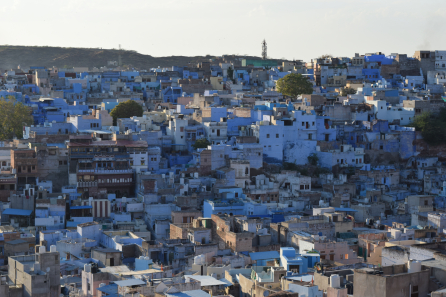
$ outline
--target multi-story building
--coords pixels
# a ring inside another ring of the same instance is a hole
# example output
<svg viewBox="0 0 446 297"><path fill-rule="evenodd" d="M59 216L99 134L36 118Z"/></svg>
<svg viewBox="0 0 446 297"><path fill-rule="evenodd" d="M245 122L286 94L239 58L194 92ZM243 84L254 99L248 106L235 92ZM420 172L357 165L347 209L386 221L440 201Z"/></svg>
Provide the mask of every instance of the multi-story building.
<svg viewBox="0 0 446 297"><path fill-rule="evenodd" d="M8 261L8 277L14 285L23 288L20 296L29 297L35 296L50 297L56 297L60 296L60 255L56 250L56 246L51 246L49 251L47 253L45 246L40 246L37 254L33 255L29 255L10 257Z"/></svg>
<svg viewBox="0 0 446 297"><path fill-rule="evenodd" d="M38 163L36 151L32 149L11 149L11 166L15 171L17 175L18 181L18 185L22 186L26 184L35 184L37 178L39 174L38 167Z"/></svg>
<svg viewBox="0 0 446 297"><path fill-rule="evenodd" d="M142 166L146 168L147 161L141 155L147 156L147 143L143 141L111 140L105 141L93 141L88 137L79 137L73 136L68 144L70 168L70 184L77 184L79 193L85 198L90 197L102 197L106 194L111 193L115 194L119 197L123 197L134 194L134 170L131 166L137 166L140 171ZM137 155L140 158L132 158ZM138 164L135 163L135 159L137 159Z"/></svg>

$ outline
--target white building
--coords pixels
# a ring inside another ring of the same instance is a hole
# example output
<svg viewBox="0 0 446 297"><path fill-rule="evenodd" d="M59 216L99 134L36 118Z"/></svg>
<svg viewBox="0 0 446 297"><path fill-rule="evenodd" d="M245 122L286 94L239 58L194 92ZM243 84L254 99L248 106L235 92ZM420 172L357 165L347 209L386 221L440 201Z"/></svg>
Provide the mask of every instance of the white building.
<svg viewBox="0 0 446 297"><path fill-rule="evenodd" d="M446 51L437 51L439 50L435 51L435 69L438 70L446 70Z"/></svg>
<svg viewBox="0 0 446 297"><path fill-rule="evenodd" d="M340 149L329 150L325 152L320 151L320 147L318 145L316 148L317 154L319 158L319 162L321 166L327 168L331 168L334 166L338 165L341 167L347 167L351 166L362 167L364 164L364 148L355 148L350 145L345 144L340 146Z"/></svg>
<svg viewBox="0 0 446 297"><path fill-rule="evenodd" d="M446 214L444 213L428 213L428 224L433 227L437 228L438 232L443 232L443 228L444 230L446 227Z"/></svg>
<svg viewBox="0 0 446 297"><path fill-rule="evenodd" d="M412 108L408 108L401 106L387 106L387 102L384 100L371 100L366 103L373 105L373 112L376 116L376 119L386 120L390 123L400 120L400 125L406 125L410 123L413 119L415 115L415 110Z"/></svg>

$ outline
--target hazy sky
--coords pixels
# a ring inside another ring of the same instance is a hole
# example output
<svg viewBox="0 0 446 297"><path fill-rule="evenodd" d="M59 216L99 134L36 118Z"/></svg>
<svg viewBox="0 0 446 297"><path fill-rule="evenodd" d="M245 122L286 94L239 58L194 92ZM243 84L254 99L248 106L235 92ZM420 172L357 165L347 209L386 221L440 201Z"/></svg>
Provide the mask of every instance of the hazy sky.
<svg viewBox="0 0 446 297"><path fill-rule="evenodd" d="M337 56L352 56L356 52L361 53L381 51L387 54L397 52L411 55L418 49L446 50L446 20L446 0L415 1L409 0L194 0L38 0L2 0L0 7L2 26L0 33L0 44L23 45L118 48L119 43L124 48L155 56L184 55L188 56L199 55L245 54L261 56L261 41L265 38L268 44L268 56L275 58L301 59L308 60L324 54L331 54Z"/></svg>

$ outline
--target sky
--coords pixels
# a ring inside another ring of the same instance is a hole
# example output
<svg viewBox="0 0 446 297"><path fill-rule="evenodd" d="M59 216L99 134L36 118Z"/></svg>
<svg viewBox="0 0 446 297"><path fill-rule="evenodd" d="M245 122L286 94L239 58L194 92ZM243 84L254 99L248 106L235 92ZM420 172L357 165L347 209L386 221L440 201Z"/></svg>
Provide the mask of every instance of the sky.
<svg viewBox="0 0 446 297"><path fill-rule="evenodd" d="M260 56L262 39L266 39L268 46L268 56L272 58L298 59L307 61L325 54L350 57L357 53L361 54L380 51L386 54L405 53L411 57L416 50L446 50L446 40L442 33L446 28L446 0L415 1L411 0L219 0L77 0L70 1L54 0L1 0L0 11L3 26L0 32L0 44L100 48L123 48L154 56L164 56L181 55L185 56L234 54Z"/></svg>

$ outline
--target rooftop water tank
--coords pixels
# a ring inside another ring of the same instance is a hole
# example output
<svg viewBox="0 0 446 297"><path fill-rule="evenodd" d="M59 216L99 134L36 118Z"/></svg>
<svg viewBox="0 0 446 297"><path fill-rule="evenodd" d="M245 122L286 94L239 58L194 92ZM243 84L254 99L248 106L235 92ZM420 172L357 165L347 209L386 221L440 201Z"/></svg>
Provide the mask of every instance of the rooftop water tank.
<svg viewBox="0 0 446 297"><path fill-rule="evenodd" d="M330 276L330 286L334 288L340 288L340 276L336 274L334 274Z"/></svg>
<svg viewBox="0 0 446 297"><path fill-rule="evenodd" d="M421 263L420 261L410 260L409 259L408 266L408 273L413 273L422 271L421 270Z"/></svg>

